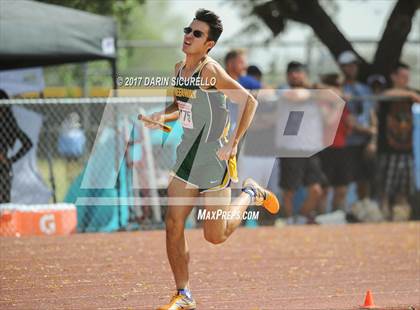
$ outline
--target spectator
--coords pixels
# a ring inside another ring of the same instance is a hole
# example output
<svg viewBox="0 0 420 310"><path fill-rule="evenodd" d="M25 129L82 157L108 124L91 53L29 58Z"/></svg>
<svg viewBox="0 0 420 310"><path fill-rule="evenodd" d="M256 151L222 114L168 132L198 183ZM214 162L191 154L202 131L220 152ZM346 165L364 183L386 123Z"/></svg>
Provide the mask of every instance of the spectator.
<svg viewBox="0 0 420 310"><path fill-rule="evenodd" d="M418 92L409 88L410 70L409 66L403 63L398 63L391 73L390 77L392 84L391 89L385 91L384 95L393 96L399 96L395 100L379 102L378 114L379 122L378 133L379 173L378 173L381 192L381 204L384 215L395 220L408 220L410 213L409 201L410 195L414 194L414 178L413 147L412 143L413 121L411 109L413 102L420 102L420 97Z"/></svg>
<svg viewBox="0 0 420 310"><path fill-rule="evenodd" d="M377 95L382 94L386 87L386 80L384 76L379 74L372 74L374 75L370 75L367 80L368 85L374 94Z"/></svg>
<svg viewBox="0 0 420 310"><path fill-rule="evenodd" d="M260 69L255 65L250 65L247 69L247 75L250 76L254 78L260 82L262 81L262 73Z"/></svg>
<svg viewBox="0 0 420 310"><path fill-rule="evenodd" d="M236 49L228 52L225 57L225 68L227 73L234 79L239 82L241 77L246 74L247 64L247 60L245 50L241 49ZM227 106L229 110L229 114L231 123L230 131L233 131L236 126L237 117L238 111L238 105L227 102Z"/></svg>
<svg viewBox="0 0 420 310"><path fill-rule="evenodd" d="M242 149L238 161L238 170L240 181L245 179L251 177L258 182L267 186L269 182L275 160L273 157L273 150L267 149L267 141L274 141L276 119L277 101L273 100L267 100L272 91L268 89L262 90L262 71L256 66L249 66L247 70L247 75L241 76L239 82L243 87L251 91L258 100L259 103L252 123L250 127L247 131L243 151ZM259 219L259 224L272 224L275 218L267 212L263 211ZM278 186L276 181L274 187Z"/></svg>
<svg viewBox="0 0 420 310"><path fill-rule="evenodd" d="M346 211L346 205L345 207L348 186L351 180L351 172L347 166L347 161L348 157L347 150L345 146L346 139L351 131L348 108L344 107L341 117L338 115L336 106L327 103L324 107L324 113L329 116L325 119L336 121L339 116L340 118L339 124L332 145L320 153L320 157L322 165L322 169L328 181L327 185L333 187L333 192L332 207L333 211L338 210ZM342 90L338 74L333 73L323 75L321 79L322 84L320 87L325 88L329 88L339 96L343 96ZM326 210L328 189L326 186L324 193L322 207L322 212Z"/></svg>
<svg viewBox="0 0 420 310"><path fill-rule="evenodd" d="M316 155L308 158L280 158L280 186L283 191L284 205L284 209L288 224L306 224L310 219L314 210L319 204L322 194L321 184L325 182L325 178L322 172L319 159ZM305 65L295 61L291 61L287 67L287 79L289 88L296 90L304 88L308 88L309 83L307 77ZM293 201L295 193L301 186L305 186L307 190L307 195L302 207L299 215L294 216L293 211Z"/></svg>
<svg viewBox="0 0 420 310"><path fill-rule="evenodd" d="M287 83L286 85L282 85L278 88L280 89L301 88L311 88L311 86L308 80L308 78L305 65L299 62L295 61L292 61L288 63L286 73ZM298 86L293 86L293 85L297 85Z"/></svg>
<svg viewBox="0 0 420 310"><path fill-rule="evenodd" d="M238 81L243 87L251 91L259 103L251 127L247 130L245 142L245 149L238 158L239 176L241 180L251 176L258 182L265 185L274 192L278 194L278 163L272 156L274 151L267 148L267 141L274 141L275 131L275 125L277 122L276 114L277 106L275 100L269 100L276 96L275 90L267 88L262 82L263 76L262 71L255 65L250 65L246 71L246 75L242 75ZM275 219L269 212L263 211L259 219L259 223L264 225L273 223Z"/></svg>
<svg viewBox="0 0 420 310"><path fill-rule="evenodd" d="M359 67L359 63L358 59L354 53L350 51L345 51L339 55L338 62L344 75L343 91L346 98L356 97L354 100L350 99L347 103L347 107L350 113L352 122L352 133L347 136L346 141L347 152L349 161L347 167L352 174L352 181L357 182L357 189L358 199L370 204L369 198L370 194L370 184L374 178L374 156L376 152L376 119L374 111L374 103L369 100L357 98L358 97L373 95L368 86L358 81L357 80Z"/></svg>
<svg viewBox="0 0 420 310"><path fill-rule="evenodd" d="M381 96L385 90L387 86L387 82L386 79L383 75L377 74L373 74L368 77L367 82L367 83L371 90L373 94L374 95ZM371 179L370 187L371 197L375 197L375 200L377 200L379 191L378 187L378 183L374 178L372 181ZM377 119L378 111L378 104L377 100L375 100L374 105L375 115L375 119ZM376 148L377 150L377 140L375 136L373 136L372 139L376 144L375 150ZM377 165L374 166L377 167Z"/></svg>
<svg viewBox="0 0 420 310"><path fill-rule="evenodd" d="M25 156L32 146L32 143L28 136L20 129L14 116L10 106L6 105L2 105L0 108L0 203L7 203L11 201L12 168L12 164ZM22 145L15 155L8 157L9 151L13 149L15 142L19 139ZM9 98L6 92L0 89L0 99L7 99Z"/></svg>
<svg viewBox="0 0 420 310"><path fill-rule="evenodd" d="M77 167L78 165L77 161L82 157L85 150L86 138L84 131L81 127L79 114L76 112L71 112L64 120L61 124L60 129L58 140L58 153L65 158L66 162L66 176L69 182L70 182L77 176L73 174L78 171Z"/></svg>
<svg viewBox="0 0 420 310"><path fill-rule="evenodd" d="M249 90L257 90L262 88L262 82L261 84L262 77L262 73L258 67L254 65L252 65L247 68L247 74L240 77L238 81L243 87Z"/></svg>
<svg viewBox="0 0 420 310"><path fill-rule="evenodd" d="M245 50L241 49L236 49L228 52L225 57L225 64L226 72L234 79L238 81L240 77L244 75L246 73L247 65L247 60Z"/></svg>

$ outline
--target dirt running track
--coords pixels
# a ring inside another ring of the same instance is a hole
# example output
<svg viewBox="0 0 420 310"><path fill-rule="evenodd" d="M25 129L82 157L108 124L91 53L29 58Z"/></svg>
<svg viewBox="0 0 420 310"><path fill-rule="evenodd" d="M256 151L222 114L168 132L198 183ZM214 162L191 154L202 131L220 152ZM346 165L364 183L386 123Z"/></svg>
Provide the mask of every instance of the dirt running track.
<svg viewBox="0 0 420 310"><path fill-rule="evenodd" d="M355 225L328 227L307 226L303 227L240 229L224 244L215 246L205 242L201 230L191 230L187 233L191 250L191 286L200 310L215 309L255 310L275 309L357 309L363 301L366 290L371 289L377 306L381 309L420 309L420 222L399 224ZM0 238L0 309L152 309L167 301L173 290L173 282L165 251L165 237L163 231L103 234L79 234L68 237L14 238Z"/></svg>

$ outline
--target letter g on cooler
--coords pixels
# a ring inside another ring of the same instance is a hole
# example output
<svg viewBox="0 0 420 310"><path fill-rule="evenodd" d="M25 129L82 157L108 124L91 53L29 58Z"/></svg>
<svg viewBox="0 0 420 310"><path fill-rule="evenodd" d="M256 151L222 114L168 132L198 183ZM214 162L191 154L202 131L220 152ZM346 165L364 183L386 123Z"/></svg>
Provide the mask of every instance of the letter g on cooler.
<svg viewBox="0 0 420 310"><path fill-rule="evenodd" d="M39 221L39 227L42 233L49 235L51 235L55 233L56 231L56 226L54 214L46 214L42 216Z"/></svg>

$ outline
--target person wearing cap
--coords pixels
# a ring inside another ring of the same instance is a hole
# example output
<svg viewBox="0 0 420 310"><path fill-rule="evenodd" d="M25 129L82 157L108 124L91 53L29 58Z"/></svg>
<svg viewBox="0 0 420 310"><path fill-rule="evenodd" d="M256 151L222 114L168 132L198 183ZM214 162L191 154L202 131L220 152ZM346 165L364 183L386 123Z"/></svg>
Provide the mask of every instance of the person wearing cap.
<svg viewBox="0 0 420 310"><path fill-rule="evenodd" d="M359 71L359 58L351 51L343 51L337 59L344 77L343 88L344 96L350 98L346 105L350 113L350 117L352 121L352 132L346 137L346 146L349 156L347 168L352 174L351 180L357 183L357 189L358 199L368 204L370 195L370 185L374 177L374 158L376 151L376 119L374 109L374 102L362 98L373 94L368 86L362 83L357 80Z"/></svg>

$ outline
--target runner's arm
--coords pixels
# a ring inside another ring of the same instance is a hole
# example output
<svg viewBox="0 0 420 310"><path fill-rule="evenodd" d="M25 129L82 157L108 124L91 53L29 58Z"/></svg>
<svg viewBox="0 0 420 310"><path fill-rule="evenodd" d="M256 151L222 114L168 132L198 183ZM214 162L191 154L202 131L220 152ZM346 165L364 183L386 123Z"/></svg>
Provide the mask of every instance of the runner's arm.
<svg viewBox="0 0 420 310"><path fill-rule="evenodd" d="M229 76L221 66L214 63L210 63L204 67L202 71L202 76L203 80L214 78L216 79L215 87L229 98L233 102L240 105L239 112L237 118L237 127L229 140L232 144L232 146L236 147L250 125L253 119L258 103L254 97L237 82Z"/></svg>

